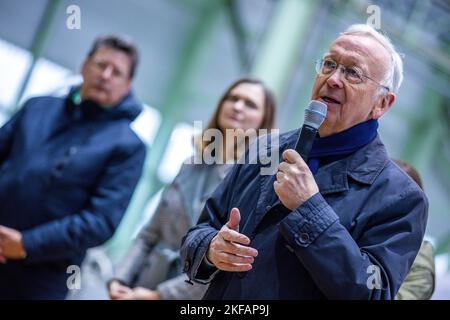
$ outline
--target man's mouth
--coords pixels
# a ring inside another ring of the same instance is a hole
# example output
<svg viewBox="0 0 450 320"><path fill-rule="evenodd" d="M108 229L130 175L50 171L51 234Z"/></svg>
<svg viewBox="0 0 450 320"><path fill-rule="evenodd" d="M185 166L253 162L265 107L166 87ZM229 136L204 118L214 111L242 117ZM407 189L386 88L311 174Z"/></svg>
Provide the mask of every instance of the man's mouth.
<svg viewBox="0 0 450 320"><path fill-rule="evenodd" d="M98 91L108 92L109 90L108 86L105 84L99 81L100 82L98 82L94 84L94 88Z"/></svg>
<svg viewBox="0 0 450 320"><path fill-rule="evenodd" d="M327 103L340 104L342 103L336 99L329 96L322 96L320 99Z"/></svg>

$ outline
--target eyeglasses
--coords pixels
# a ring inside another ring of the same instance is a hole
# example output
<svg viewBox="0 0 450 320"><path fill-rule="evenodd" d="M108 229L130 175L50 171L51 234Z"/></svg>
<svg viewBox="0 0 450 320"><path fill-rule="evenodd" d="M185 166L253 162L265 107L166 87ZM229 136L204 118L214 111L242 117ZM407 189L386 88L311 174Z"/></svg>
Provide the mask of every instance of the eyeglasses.
<svg viewBox="0 0 450 320"><path fill-rule="evenodd" d="M355 66L351 67L344 66L340 64L329 58L324 59L316 60L316 70L317 74L322 75L332 75L340 66L344 76L344 77L349 83L354 84L359 84L363 82L365 78L370 80L388 91L390 91L389 87L383 85L371 78L363 74L361 70Z"/></svg>
<svg viewBox="0 0 450 320"><path fill-rule="evenodd" d="M105 62L97 60L95 60L91 62L93 64L91 64L95 69L96 70L100 72L103 72L111 66L112 66L112 76L118 79L126 78L125 74L113 66Z"/></svg>

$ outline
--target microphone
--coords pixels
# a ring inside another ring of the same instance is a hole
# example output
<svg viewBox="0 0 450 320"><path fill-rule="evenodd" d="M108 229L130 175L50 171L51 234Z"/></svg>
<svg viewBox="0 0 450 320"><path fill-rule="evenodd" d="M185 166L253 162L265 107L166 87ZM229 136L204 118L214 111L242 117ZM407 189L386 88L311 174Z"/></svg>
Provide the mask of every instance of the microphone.
<svg viewBox="0 0 450 320"><path fill-rule="evenodd" d="M301 130L301 133L295 147L295 149L301 156L306 163L310 152L315 138L319 128L325 119L327 112L327 106L325 103L312 99L308 107L305 111L305 116L304 123Z"/></svg>

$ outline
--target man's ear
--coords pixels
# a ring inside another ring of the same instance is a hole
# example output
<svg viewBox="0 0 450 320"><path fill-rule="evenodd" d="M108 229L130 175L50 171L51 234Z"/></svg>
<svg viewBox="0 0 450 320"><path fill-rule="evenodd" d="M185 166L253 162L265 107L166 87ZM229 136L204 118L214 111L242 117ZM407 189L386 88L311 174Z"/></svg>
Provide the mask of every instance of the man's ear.
<svg viewBox="0 0 450 320"><path fill-rule="evenodd" d="M372 111L372 119L376 120L380 118L383 114L387 112L393 104L396 98L395 93L391 92L388 92L388 93L381 97L377 104Z"/></svg>

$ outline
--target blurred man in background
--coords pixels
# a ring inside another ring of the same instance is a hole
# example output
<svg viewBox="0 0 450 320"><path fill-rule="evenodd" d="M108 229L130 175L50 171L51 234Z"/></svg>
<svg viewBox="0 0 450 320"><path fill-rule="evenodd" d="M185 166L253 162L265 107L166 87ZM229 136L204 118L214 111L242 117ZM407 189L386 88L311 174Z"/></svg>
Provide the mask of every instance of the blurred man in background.
<svg viewBox="0 0 450 320"><path fill-rule="evenodd" d="M39 97L28 100L22 109L0 129L0 299L64 299L68 289L67 278L68 267L80 265L88 248L100 245L112 236L124 213L140 176L145 156L145 146L132 130L130 124L140 112L141 107L130 90L138 61L138 53L134 44L123 38L112 35L98 38L95 42L82 66L83 82L80 87L73 88L66 97Z"/></svg>

